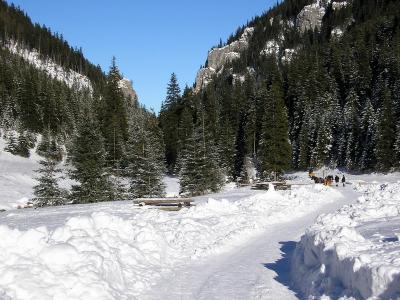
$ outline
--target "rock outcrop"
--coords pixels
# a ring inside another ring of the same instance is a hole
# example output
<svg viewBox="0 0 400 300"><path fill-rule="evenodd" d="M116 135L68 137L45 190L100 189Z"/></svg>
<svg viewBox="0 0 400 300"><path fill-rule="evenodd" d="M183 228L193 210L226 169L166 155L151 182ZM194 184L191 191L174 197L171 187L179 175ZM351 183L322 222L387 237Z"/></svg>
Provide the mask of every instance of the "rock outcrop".
<svg viewBox="0 0 400 300"><path fill-rule="evenodd" d="M331 5L333 10L338 10L347 6L351 0L344 1L340 0L335 1L329 0L314 0L311 4L304 7L297 16L287 19L283 19L281 15L269 18L270 23L279 21L282 30L276 38L268 40L259 54L261 56L273 56L283 63L289 63L298 50L298 47L287 48L285 41L285 34L296 28L301 32L309 30L319 30L322 25L322 20L326 13L327 8ZM213 49L209 51L207 59L207 65L199 70L196 77L194 92L197 93L206 87L212 80L214 76L218 76L224 69L225 65L241 57L241 53L249 48L249 42L254 32L254 27L247 27L239 39L223 47ZM332 34L332 38L340 38L343 34L347 26L343 26L333 29ZM234 82L243 82L245 74L231 74Z"/></svg>
<svg viewBox="0 0 400 300"><path fill-rule="evenodd" d="M244 31L239 40L233 42L223 47L219 48L215 48L209 51L207 61L207 66L199 70L196 78L195 91L197 93L207 85L215 74L223 68L226 63L231 62L236 59L240 58L241 53L248 48L249 41L254 32L254 28L248 26Z"/></svg>
<svg viewBox="0 0 400 300"><path fill-rule="evenodd" d="M126 78L123 78L119 83L119 87L121 90L125 98L129 99L129 98L131 99L133 103L138 101L138 97L136 92L133 88L132 81Z"/></svg>
<svg viewBox="0 0 400 300"><path fill-rule="evenodd" d="M297 26L302 33L308 30L319 30L322 25L322 20L325 15L328 5L332 3L332 9L337 10L347 6L349 2L343 1L339 1L331 2L331 0L317 0L311 4L304 7L298 15L296 20Z"/></svg>
<svg viewBox="0 0 400 300"><path fill-rule="evenodd" d="M298 29L302 32L304 32L311 29L311 30L320 29L322 24L322 19L325 14L327 5L329 1L317 0L316 2L306 6L300 12L297 17L297 23Z"/></svg>

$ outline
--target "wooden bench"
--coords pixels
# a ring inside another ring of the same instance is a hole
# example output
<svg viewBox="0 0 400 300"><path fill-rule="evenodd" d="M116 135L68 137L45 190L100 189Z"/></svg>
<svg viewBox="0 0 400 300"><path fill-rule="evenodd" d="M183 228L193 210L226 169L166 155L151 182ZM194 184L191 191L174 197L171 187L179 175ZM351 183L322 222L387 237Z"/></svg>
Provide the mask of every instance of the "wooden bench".
<svg viewBox="0 0 400 300"><path fill-rule="evenodd" d="M286 182L259 182L261 183L257 183L252 186L252 189L257 190L267 190L269 189L269 185L272 184L274 186L275 190L286 190L291 189L291 184L287 184Z"/></svg>
<svg viewBox="0 0 400 300"><path fill-rule="evenodd" d="M177 211L181 209L183 207L190 207L194 205L194 203L193 205L194 200L190 198L168 197L166 198L139 198L134 200L134 204L141 206L153 206L160 209L168 211Z"/></svg>

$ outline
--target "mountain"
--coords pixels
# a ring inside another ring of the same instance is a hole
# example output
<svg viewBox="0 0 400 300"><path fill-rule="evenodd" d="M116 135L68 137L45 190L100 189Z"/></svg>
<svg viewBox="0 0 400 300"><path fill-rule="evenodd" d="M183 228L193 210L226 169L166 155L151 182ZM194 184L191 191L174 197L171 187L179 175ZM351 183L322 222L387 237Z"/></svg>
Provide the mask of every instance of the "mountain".
<svg viewBox="0 0 400 300"><path fill-rule="evenodd" d="M33 24L29 17L19 8L8 4L4 1L0 1L0 60L2 67L0 78L0 89L2 93L0 97L0 127L5 130L28 131L35 133L41 133L49 128L56 134L70 135L78 120L78 113L86 103L96 101L103 96L107 77L99 66L94 65L84 57L81 49L71 47L61 34L53 33L49 27ZM131 99L129 105L137 105L137 96L129 79L121 79L119 87L126 98Z"/></svg>
<svg viewBox="0 0 400 300"><path fill-rule="evenodd" d="M241 27L225 43L211 49L203 68L199 70L193 87L187 90L180 101L161 112L163 116L173 115L176 120L175 127L162 128L167 136L169 131L182 132L182 124L188 112L195 125L200 120L212 143L218 150L218 160L226 175L234 179L242 178L245 159L249 158L262 176L269 176L286 170L316 168L324 166L344 168L350 171L393 170L399 168L400 150L400 24L400 8L397 1L355 0L342 1L320 0L285 0ZM185 141L177 135L176 141L166 142L167 151L178 153L167 163L179 166L179 157ZM275 121L281 99L284 103L282 114L286 115L277 125ZM289 146L291 151L281 152Z"/></svg>

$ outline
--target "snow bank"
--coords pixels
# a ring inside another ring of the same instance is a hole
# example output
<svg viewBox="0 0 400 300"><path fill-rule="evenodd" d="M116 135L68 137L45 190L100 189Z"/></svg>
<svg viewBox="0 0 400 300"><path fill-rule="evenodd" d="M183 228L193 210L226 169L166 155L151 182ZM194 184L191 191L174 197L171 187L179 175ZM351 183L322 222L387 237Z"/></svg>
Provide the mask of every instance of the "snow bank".
<svg viewBox="0 0 400 300"><path fill-rule="evenodd" d="M228 199L211 199L190 209L185 209L178 213L163 212L158 210L130 207L132 214L126 214L127 205L124 210L125 215L119 215L108 212L94 212L88 215L82 215L83 206L77 211L77 215L66 220L63 225L50 229L43 226L26 230L20 230L0 224L0 299L131 299L139 296L149 289L159 279L173 269L197 259L226 251L246 241L264 228L272 224L291 220L334 200L342 195L337 191L321 187L296 189L290 192L280 192L270 191L256 194L233 202ZM43 210L46 219L50 210ZM97 206L91 204L88 208ZM38 215L42 210L37 210Z"/></svg>
<svg viewBox="0 0 400 300"><path fill-rule="evenodd" d="M399 299L400 293L400 183L390 184L363 185L354 187L364 193L359 198L357 204L346 206L335 213L320 216L315 224L309 228L294 252L292 271L294 282L306 297L319 297L324 295L336 299L340 297L348 297L378 299Z"/></svg>

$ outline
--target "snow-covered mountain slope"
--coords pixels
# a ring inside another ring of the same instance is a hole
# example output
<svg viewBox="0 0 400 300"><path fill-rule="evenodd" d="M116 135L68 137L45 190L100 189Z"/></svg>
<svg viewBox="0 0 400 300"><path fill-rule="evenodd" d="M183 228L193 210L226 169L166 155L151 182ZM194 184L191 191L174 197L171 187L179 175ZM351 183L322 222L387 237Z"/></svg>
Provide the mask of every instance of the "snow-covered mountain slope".
<svg viewBox="0 0 400 300"><path fill-rule="evenodd" d="M400 299L400 183L389 184L355 185L356 189L364 194L358 198L358 203L354 205L349 205L332 214L322 215L303 237L295 252L292 268L295 281L306 297L320 297L324 295L333 299L341 297L353 297L357 299Z"/></svg>
<svg viewBox="0 0 400 300"><path fill-rule="evenodd" d="M36 153L35 149L30 150L30 157L26 158L14 155L8 152L4 151L5 145L5 140L0 136L0 210L6 210L15 209L19 207L24 207L33 196L33 187L37 184L35 170L39 168L39 162L42 158ZM60 181L60 185L65 188L69 188L71 184L70 180L66 179Z"/></svg>
<svg viewBox="0 0 400 300"><path fill-rule="evenodd" d="M89 89L91 92L93 89L91 82L89 78L72 70L66 70L62 67L50 59L45 60L41 58L39 52L36 50L29 50L21 45L14 41L10 40L4 46L12 53L17 55L21 57L30 64L36 68L44 72L49 76L57 80L66 83L70 88L74 87L80 89Z"/></svg>

